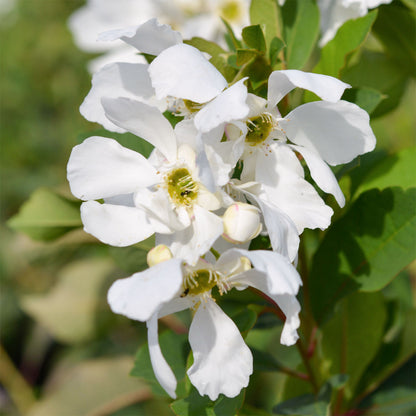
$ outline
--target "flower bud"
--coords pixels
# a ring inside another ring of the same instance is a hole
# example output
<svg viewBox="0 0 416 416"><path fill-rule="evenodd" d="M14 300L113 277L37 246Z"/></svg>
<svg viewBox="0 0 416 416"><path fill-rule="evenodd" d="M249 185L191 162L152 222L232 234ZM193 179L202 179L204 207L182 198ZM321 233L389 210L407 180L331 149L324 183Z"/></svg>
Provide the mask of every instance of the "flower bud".
<svg viewBox="0 0 416 416"><path fill-rule="evenodd" d="M173 258L173 256L169 248L165 245L158 245L150 250L147 255L147 262L149 267L155 266L156 265L162 262L169 260Z"/></svg>
<svg viewBox="0 0 416 416"><path fill-rule="evenodd" d="M257 236L262 231L262 226L260 219L259 210L254 206L249 204L237 202L227 208L227 209L223 216L223 223L224 229L223 238L228 241L235 244L241 244L249 241Z"/></svg>

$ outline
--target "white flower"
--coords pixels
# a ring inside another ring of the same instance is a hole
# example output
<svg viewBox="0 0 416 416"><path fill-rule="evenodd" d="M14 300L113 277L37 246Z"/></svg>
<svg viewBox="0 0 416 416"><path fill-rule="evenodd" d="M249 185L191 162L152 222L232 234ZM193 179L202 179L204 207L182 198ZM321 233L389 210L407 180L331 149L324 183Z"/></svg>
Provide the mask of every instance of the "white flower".
<svg viewBox="0 0 416 416"><path fill-rule="evenodd" d="M275 301L287 317L281 336L281 343L285 345L293 345L298 338L299 316L300 306L296 298L301 281L299 276L292 264L278 253L267 251L251 251L232 249L224 253L214 265L201 259L194 267L184 264L178 259L172 259L158 264L143 272L137 273L128 278L115 281L108 293L108 302L113 311L139 321L147 322L148 329L149 351L154 372L159 382L171 397L175 398L176 382L175 376L162 355L158 341L157 324L159 318L192 307L194 314L189 333L189 341L193 352L194 362L187 372L192 384L196 387L201 395L207 394L211 400L215 400L221 393L229 397L235 397L243 387L247 387L252 368L252 355L232 320L221 310L212 297L211 291L215 286L221 294L234 288L241 290L251 286L263 292Z"/></svg>
<svg viewBox="0 0 416 416"><path fill-rule="evenodd" d="M367 14L369 9L375 8L381 4L386 4L391 3L392 0L318 0L318 6L320 10L320 14L321 38L319 44L322 47L332 39L333 39L338 29L347 21L351 19L355 19L363 16Z"/></svg>
<svg viewBox="0 0 416 416"><path fill-rule="evenodd" d="M262 188L257 194L262 202L277 207L288 215L296 225L300 234L304 228L327 228L333 211L325 205L313 187L304 178L303 168L294 152L301 154L309 168L312 178L323 191L333 194L340 206L344 206L345 200L334 175L327 164L334 165L349 162L358 155L374 150L376 140L369 124L369 115L355 104L340 100L342 93L349 85L332 77L294 70L274 71L269 78L268 101L250 94L247 101L250 107L250 112L245 125L238 124L237 128L232 124L226 127L226 133L230 139L237 137L241 141L241 134L245 139L245 148L242 155L244 166L241 176L242 182L253 181L261 183ZM324 100L301 105L282 118L276 106L279 101L295 87L309 89Z"/></svg>
<svg viewBox="0 0 416 416"><path fill-rule="evenodd" d="M221 200L206 188L203 178L208 167L195 148L195 139L196 131L192 123L185 121L178 124L174 130L158 109L136 101L120 98L118 99L107 99L103 101L107 115L114 123L145 139L156 148L148 160L140 154L123 147L114 140L102 137L91 137L73 149L68 164L68 178L73 195L85 201L81 206L81 215L85 231L93 235L105 243L117 246L125 246L139 242L156 232L156 239L170 248L174 255L192 264L210 248L212 244L223 232L222 218L211 212L221 207ZM103 204L93 200L104 198Z"/></svg>

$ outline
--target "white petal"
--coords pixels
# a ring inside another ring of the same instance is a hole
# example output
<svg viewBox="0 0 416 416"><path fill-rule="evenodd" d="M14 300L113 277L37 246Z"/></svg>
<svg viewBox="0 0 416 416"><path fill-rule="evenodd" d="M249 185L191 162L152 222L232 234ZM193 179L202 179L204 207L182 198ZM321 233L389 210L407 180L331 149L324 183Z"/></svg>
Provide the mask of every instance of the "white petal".
<svg viewBox="0 0 416 416"><path fill-rule="evenodd" d="M284 345L289 346L295 344L299 337L297 333L300 323L299 317L299 313L301 308L297 298L291 295L285 294L283 295L278 295L273 297L273 299L278 305L286 317L286 319L281 336L280 342Z"/></svg>
<svg viewBox="0 0 416 416"><path fill-rule="evenodd" d="M99 35L98 40L103 41L112 41L118 39L120 39L134 47L141 52L153 55L157 55L165 49L182 42L182 38L179 32L173 31L170 26L161 24L157 21L156 17L138 26L133 26L123 29L113 30L102 33Z"/></svg>
<svg viewBox="0 0 416 416"><path fill-rule="evenodd" d="M246 103L247 95L247 88L244 83L246 77L225 90L199 111L194 118L195 126L202 132L207 132L213 129L223 123L245 118L249 112L249 108Z"/></svg>
<svg viewBox="0 0 416 416"><path fill-rule="evenodd" d="M95 201L89 201L81 204L81 218L84 225L84 230L106 244L114 246L126 246L137 243L144 240L154 234L154 227L148 221L145 212L135 207L130 207L118 205L102 204Z"/></svg>
<svg viewBox="0 0 416 416"><path fill-rule="evenodd" d="M145 157L138 153L122 146L113 139L95 136L87 139L81 144L74 147L70 156L67 168L67 177L73 194L80 199L85 200L104 198L134 192L140 188L153 185L158 181L155 169L150 165Z"/></svg>
<svg viewBox="0 0 416 416"><path fill-rule="evenodd" d="M156 235L158 244L164 244L168 246L176 258L181 258L189 264L194 264L198 261L199 257L206 253L210 248L214 242L223 232L223 228L222 219L216 215L195 204L194 209L194 217L190 226L183 230L169 235Z"/></svg>
<svg viewBox="0 0 416 416"><path fill-rule="evenodd" d="M272 72L269 78L268 95L268 105L273 107L288 93L293 89L297 87L311 91L324 100L332 102L338 101L346 88L350 88L351 86L331 76L311 73L297 70L282 70Z"/></svg>
<svg viewBox="0 0 416 416"><path fill-rule="evenodd" d="M149 106L140 102L125 98L111 99L103 98L102 103L107 117L115 124L146 140L153 145L170 161L176 161L176 138L172 127L169 122L157 108Z"/></svg>
<svg viewBox="0 0 416 416"><path fill-rule="evenodd" d="M305 104L296 108L281 121L281 125L285 131L288 138L293 142L304 147L315 150L330 166L349 162L357 156L373 150L377 142L369 123L369 117L367 113L355 104L344 101L333 103L320 101Z"/></svg>
<svg viewBox="0 0 416 416"><path fill-rule="evenodd" d="M300 153L304 157L305 161L309 168L312 177L318 186L324 191L333 195L341 208L345 205L345 198L340 188L337 180L334 174L327 164L323 161L317 153L310 149L300 146L291 145L292 148Z"/></svg>
<svg viewBox="0 0 416 416"><path fill-rule="evenodd" d="M201 395L208 395L211 400L216 400L220 394L230 397L235 397L240 393L241 389L247 386L252 372L252 355L234 323L211 298L206 301L202 302L195 314L190 329L189 338L194 358L194 362L187 373L192 383Z"/></svg>
<svg viewBox="0 0 416 416"><path fill-rule="evenodd" d="M273 144L270 147L272 151L268 156L258 157L258 162L256 168L256 180L262 184L263 191L258 196L260 199L270 203L282 211L293 221L297 228L299 234L303 233L304 228L317 228L326 229L330 224L330 220L333 213L332 209L326 205L317 192L314 187L303 178L303 170L298 159L292 150L286 145Z"/></svg>
<svg viewBox="0 0 416 416"><path fill-rule="evenodd" d="M156 58L152 62L149 67L149 71L155 91L158 99L169 96L177 97L190 100L199 103L204 103L209 101L215 97L227 86L227 82L218 70L204 57L200 51L193 47L185 44L179 44L165 50Z"/></svg>
<svg viewBox="0 0 416 416"><path fill-rule="evenodd" d="M149 320L156 311L164 304L180 294L183 279L182 262L180 259L172 259L160 263L141 272L134 274L127 278L116 280L110 288L107 296L108 302L113 312L124 315L129 318L143 322Z"/></svg>
<svg viewBox="0 0 416 416"><path fill-rule="evenodd" d="M177 384L176 378L172 370L166 361L161 351L158 339L158 317L156 313L147 323L148 331L148 343L150 359L155 376L159 383L169 395L169 396L176 400L176 394L175 392Z"/></svg>
<svg viewBox="0 0 416 416"><path fill-rule="evenodd" d="M125 132L125 130L117 126L108 119L101 104L102 97L113 98L123 97L140 99L153 97L154 93L147 70L148 64L142 64L122 63L118 62L107 65L94 74L92 80L92 86L90 91L84 100L80 107L80 112L87 120L98 123L108 130L119 132Z"/></svg>
<svg viewBox="0 0 416 416"><path fill-rule="evenodd" d="M237 253L241 256L247 257L250 261L257 272L262 272L267 282L267 293L273 295L289 294L296 295L302 282L298 273L289 260L280 254L272 251L258 250L251 251L239 249L233 249L229 250L221 256L222 261L227 261L230 255ZM243 278L242 275L238 275L232 280L236 282L241 282ZM251 284L249 280L243 280L250 285L254 285L253 280ZM259 287L263 292L263 288Z"/></svg>

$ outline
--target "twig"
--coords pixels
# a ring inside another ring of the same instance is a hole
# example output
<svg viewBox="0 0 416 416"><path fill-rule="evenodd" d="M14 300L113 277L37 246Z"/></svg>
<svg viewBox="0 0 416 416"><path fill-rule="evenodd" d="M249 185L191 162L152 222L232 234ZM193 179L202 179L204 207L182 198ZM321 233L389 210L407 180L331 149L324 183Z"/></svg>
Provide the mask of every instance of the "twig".
<svg viewBox="0 0 416 416"><path fill-rule="evenodd" d="M309 376L309 380L312 386L315 395L319 392L319 387L313 370L308 357L307 352L305 348L301 339L299 338L296 344L297 347L301 356L306 369Z"/></svg>

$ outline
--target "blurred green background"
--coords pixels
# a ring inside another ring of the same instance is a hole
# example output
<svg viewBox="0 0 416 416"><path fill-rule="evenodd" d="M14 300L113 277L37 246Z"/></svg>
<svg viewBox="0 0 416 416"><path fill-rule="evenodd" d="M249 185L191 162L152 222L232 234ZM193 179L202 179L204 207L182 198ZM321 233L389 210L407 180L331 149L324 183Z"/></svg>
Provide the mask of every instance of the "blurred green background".
<svg viewBox="0 0 416 416"><path fill-rule="evenodd" d="M34 242L24 235L12 231L5 223L38 187L49 187L69 195L66 179L66 164L72 147L99 127L84 120L77 110L89 89L91 77L86 68L91 57L78 50L74 45L66 23L70 14L84 3L80 0L19 0L11 10L4 10L0 16L0 63L1 205L0 262L1 284L0 300L1 304L0 318L2 347L0 365L1 381L12 396L0 389L0 415L24 414L50 416L56 415L143 414L171 414L166 402L149 400L123 412L116 410L150 394L146 386L129 376L134 352L145 339L143 326L111 314L106 304L105 292L112 280L137 270L144 261L143 256L102 246L79 230L51 243ZM409 82L399 107L389 114L373 120L372 125L378 140L378 150L393 152L415 145L415 82ZM41 406L29 408L35 399L41 399ZM19 372L25 379L14 378ZM27 385L34 386L34 395ZM415 267L411 266L409 270L413 275Z"/></svg>

